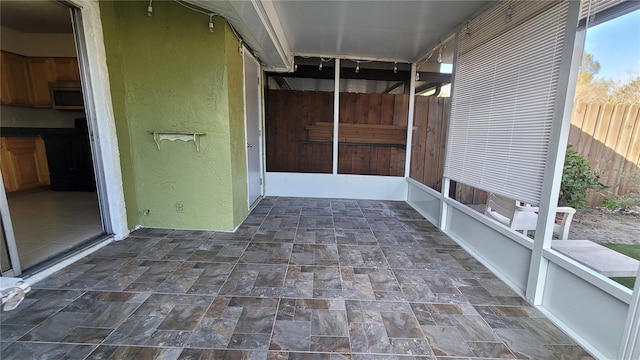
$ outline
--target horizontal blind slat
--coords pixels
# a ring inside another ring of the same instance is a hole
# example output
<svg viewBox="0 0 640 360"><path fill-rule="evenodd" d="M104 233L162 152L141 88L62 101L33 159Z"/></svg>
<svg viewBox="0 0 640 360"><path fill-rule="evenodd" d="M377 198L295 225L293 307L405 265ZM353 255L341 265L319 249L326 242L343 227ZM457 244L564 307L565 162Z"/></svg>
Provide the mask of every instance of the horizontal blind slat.
<svg viewBox="0 0 640 360"><path fill-rule="evenodd" d="M568 8L567 3L543 1L539 2L513 2L500 4L469 23L470 35L466 37L464 29L460 37L457 60L445 164L445 176L468 185L530 203L539 204L553 117L553 108L558 78L562 41ZM511 23L504 23L504 16L509 6L512 10Z"/></svg>

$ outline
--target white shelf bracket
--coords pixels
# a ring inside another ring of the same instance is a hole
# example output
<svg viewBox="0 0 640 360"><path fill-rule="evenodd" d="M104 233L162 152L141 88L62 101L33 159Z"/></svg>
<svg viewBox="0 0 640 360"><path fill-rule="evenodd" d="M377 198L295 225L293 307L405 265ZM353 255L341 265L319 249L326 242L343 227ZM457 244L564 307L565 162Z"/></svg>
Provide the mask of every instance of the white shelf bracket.
<svg viewBox="0 0 640 360"><path fill-rule="evenodd" d="M164 140L175 141L192 141L195 143L196 151L199 152L200 150L200 137L205 135L205 133L199 132L168 131L154 131L152 132L155 143L160 151L161 149L160 141Z"/></svg>

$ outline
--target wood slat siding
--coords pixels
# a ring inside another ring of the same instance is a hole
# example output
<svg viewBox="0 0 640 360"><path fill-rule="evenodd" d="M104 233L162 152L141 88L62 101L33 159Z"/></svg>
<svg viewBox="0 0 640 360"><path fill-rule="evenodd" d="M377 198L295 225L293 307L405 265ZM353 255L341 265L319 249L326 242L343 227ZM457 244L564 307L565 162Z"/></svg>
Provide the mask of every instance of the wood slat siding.
<svg viewBox="0 0 640 360"><path fill-rule="evenodd" d="M333 92L315 92L268 90L266 98L266 125L267 171L273 171L331 173L332 167L332 145L330 141L333 137L333 126L324 126L333 121ZM340 117L341 129L346 129L350 134L339 143L338 173L353 174L391 176L404 176L406 131L400 140L397 128L403 126L406 130L409 99L408 95L340 93ZM378 140L362 144L370 135ZM379 137L385 133L392 138L387 141ZM361 124L351 126L347 124Z"/></svg>
<svg viewBox="0 0 640 360"><path fill-rule="evenodd" d="M332 146L319 144L311 146L300 142L307 140L307 132L306 127L316 122L331 122L333 118L333 94L329 92L315 92L268 90L266 98L266 163L267 171L274 172L315 172L330 173L332 169Z"/></svg>
<svg viewBox="0 0 640 360"><path fill-rule="evenodd" d="M448 116L449 98L416 96L414 108L414 127L412 149L412 156L410 176L414 179L438 191L441 189L444 164L444 155Z"/></svg>
<svg viewBox="0 0 640 360"><path fill-rule="evenodd" d="M600 174L602 182L610 186L603 194L593 192L589 194L589 207L601 206L605 196L613 196L627 194L632 189L624 186L624 175L636 171L640 171L640 105L617 104L576 103L573 110L569 140L577 152L585 156L595 171Z"/></svg>

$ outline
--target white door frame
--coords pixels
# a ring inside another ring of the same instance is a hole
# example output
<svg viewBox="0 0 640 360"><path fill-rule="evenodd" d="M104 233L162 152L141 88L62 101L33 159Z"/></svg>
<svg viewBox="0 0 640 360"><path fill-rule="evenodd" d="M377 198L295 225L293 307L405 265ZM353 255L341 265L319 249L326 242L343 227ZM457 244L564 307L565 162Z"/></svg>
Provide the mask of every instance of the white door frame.
<svg viewBox="0 0 640 360"><path fill-rule="evenodd" d="M112 102L100 12L100 7L98 2L90 0L67 0L68 4L76 8L74 18L75 38L85 100L85 110L89 127L94 138L94 165L99 174L97 178L104 229L118 240L125 238L129 233L127 222L122 175L114 114Z"/></svg>
<svg viewBox="0 0 640 360"><path fill-rule="evenodd" d="M94 166L99 170L95 180L99 183L98 190L100 197L101 212L104 229L118 241L129 235L127 221L121 168L109 79L100 14L99 3L91 0L69 0L64 2L74 9L73 16L74 32L79 65L81 73L86 115L94 142L93 154ZM22 273L5 190L3 185L0 189L0 205L5 233L5 239L12 268L9 272L5 272L3 276L17 276Z"/></svg>
<svg viewBox="0 0 640 360"><path fill-rule="evenodd" d="M246 149L247 173L247 198L249 210L257 200L264 195L264 172L263 149L263 129L264 127L263 112L262 79L261 65L255 58L247 48L243 45L242 49L243 55L243 90L244 104L245 142L248 146L249 141L247 134L249 123L246 108L247 110L247 90L244 76L246 76L246 60L247 58L254 62L258 71L258 97L258 135L259 139L258 148L258 154L260 166L260 174L261 184L259 196L255 199L251 199L251 187L249 163L249 154L248 147Z"/></svg>

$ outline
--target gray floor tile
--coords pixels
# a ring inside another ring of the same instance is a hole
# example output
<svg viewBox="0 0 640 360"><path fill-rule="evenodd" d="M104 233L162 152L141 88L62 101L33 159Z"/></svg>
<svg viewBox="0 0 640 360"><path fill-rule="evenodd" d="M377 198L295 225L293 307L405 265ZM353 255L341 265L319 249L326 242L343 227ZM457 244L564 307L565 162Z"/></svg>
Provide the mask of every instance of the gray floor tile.
<svg viewBox="0 0 640 360"><path fill-rule="evenodd" d="M96 346L88 345L54 343L15 342L14 342L1 350L0 357L4 360L16 360L33 359L48 360L67 359L72 360L76 359L80 360L85 358Z"/></svg>
<svg viewBox="0 0 640 360"><path fill-rule="evenodd" d="M470 359L493 358L590 359L585 351L445 235L403 202L334 199L264 198L235 232L216 232L162 229L140 229L123 241L115 242L40 282L16 310L0 313L0 357L4 359L84 359L321 359Z"/></svg>

